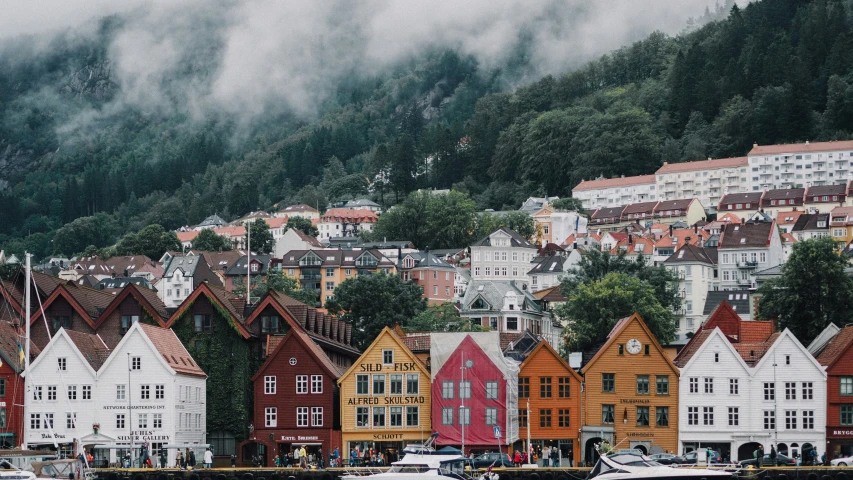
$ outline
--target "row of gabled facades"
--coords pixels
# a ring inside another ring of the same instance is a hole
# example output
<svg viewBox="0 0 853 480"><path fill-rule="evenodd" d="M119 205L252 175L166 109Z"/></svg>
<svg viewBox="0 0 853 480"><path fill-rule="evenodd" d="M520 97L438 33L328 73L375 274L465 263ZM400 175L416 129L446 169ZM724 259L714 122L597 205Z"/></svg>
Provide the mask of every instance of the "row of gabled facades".
<svg viewBox="0 0 853 480"><path fill-rule="evenodd" d="M830 327L806 348L788 330L778 332L772 322L743 320L726 302L719 305L677 355L658 343L638 314L618 321L600 347L564 358L544 337L531 331L458 333L405 332L398 327L386 327L363 353L352 346L352 326L278 293L269 293L252 306L219 287L201 284L178 309L168 313L154 296L134 285L109 298L102 292L59 281L37 273L33 275L44 305L30 317L33 355L30 372L21 372L21 328L6 319L0 348L5 443L19 444L26 420L28 444L70 449L75 443L93 448L98 462L115 462L134 440L174 454L185 445L211 445L217 456L236 454L243 462L258 455L269 465L275 457L303 444L314 456L338 449L344 458L378 452L393 461L403 446L439 432L438 443L465 447L466 452L525 449L528 435L534 447L556 446L564 465L592 461L594 444L607 439L611 444L653 452L682 452L709 447L732 461L749 457L759 443L795 457L815 449L831 458L853 451L853 351L853 328ZM2 284L3 311L20 312L20 284L18 280ZM238 421L212 420L225 409ZM18 406L28 404L28 419Z"/></svg>

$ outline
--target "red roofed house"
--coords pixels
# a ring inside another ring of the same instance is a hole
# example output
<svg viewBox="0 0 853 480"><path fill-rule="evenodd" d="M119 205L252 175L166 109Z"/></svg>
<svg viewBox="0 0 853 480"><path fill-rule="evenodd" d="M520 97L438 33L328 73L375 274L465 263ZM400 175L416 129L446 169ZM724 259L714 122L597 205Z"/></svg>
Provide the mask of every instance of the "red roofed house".
<svg viewBox="0 0 853 480"><path fill-rule="evenodd" d="M717 308L676 357L675 364L681 369L679 407L679 454L708 447L721 452L722 457L735 461L752 458L754 450L761 444L768 453L772 445L781 454L794 457L802 453L807 460L811 449L823 450L825 438L824 426L826 394L826 374L808 350L786 328L782 333L774 332L773 322L743 321L725 301Z"/></svg>
<svg viewBox="0 0 853 480"><path fill-rule="evenodd" d="M326 211L320 219L318 227L320 233L319 237L321 240L336 237L357 236L359 231L371 231L378 220L378 215L370 210L362 209L333 208Z"/></svg>
<svg viewBox="0 0 853 480"><path fill-rule="evenodd" d="M738 193L726 194L719 202L716 210L720 213L732 213L740 217L745 220L760 210L760 206L763 192L751 192L747 193Z"/></svg>
<svg viewBox="0 0 853 480"><path fill-rule="evenodd" d="M831 323L809 346L809 350L826 369L827 376L826 433L827 440L826 449L827 460L853 455L853 349L853 326L849 325L840 329Z"/></svg>

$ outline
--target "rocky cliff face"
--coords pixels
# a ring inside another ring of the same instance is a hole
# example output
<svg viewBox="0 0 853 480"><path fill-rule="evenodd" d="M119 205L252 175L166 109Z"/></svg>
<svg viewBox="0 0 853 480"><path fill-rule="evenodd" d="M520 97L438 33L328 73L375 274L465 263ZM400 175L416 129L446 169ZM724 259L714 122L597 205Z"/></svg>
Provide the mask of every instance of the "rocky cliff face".
<svg viewBox="0 0 853 480"><path fill-rule="evenodd" d="M81 67L73 70L68 74L66 82L59 90L63 95L70 95L76 97L86 97L91 100L95 100L104 102L110 100L118 89L118 85L111 79L111 63L106 60L98 60L91 63L86 63Z"/></svg>

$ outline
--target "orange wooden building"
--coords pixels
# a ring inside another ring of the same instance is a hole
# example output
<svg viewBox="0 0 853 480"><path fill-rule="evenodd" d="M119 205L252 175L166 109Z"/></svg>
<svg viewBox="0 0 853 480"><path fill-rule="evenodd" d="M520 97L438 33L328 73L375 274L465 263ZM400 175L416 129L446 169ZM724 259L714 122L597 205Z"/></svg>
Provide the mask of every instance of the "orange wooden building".
<svg viewBox="0 0 853 480"><path fill-rule="evenodd" d="M585 385L582 402L584 406L581 433L584 462L588 464L595 460L594 445L605 439L616 449L637 448L647 453L676 452L678 448L678 378L680 373L639 315L635 314L619 320L609 334L606 342L582 369Z"/></svg>
<svg viewBox="0 0 853 480"><path fill-rule="evenodd" d="M558 448L560 452L559 458L561 466L577 465L581 449L577 447L581 405L581 378L547 341L540 341L520 366L518 387L519 393L519 436L526 439L529 424L531 444L538 450L545 446Z"/></svg>

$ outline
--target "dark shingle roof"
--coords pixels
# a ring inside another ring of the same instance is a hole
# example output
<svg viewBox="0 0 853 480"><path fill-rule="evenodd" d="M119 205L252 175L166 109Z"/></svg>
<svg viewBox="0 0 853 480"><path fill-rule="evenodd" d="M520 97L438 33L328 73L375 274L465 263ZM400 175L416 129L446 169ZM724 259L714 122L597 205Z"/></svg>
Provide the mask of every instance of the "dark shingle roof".
<svg viewBox="0 0 853 480"><path fill-rule="evenodd" d="M771 233L776 227L775 223L759 222L761 223L731 224L725 225L721 230L719 248L751 248L764 247L768 246Z"/></svg>
<svg viewBox="0 0 853 480"><path fill-rule="evenodd" d="M627 205L622 212L622 215L629 215L646 213L651 214L655 209L659 202L644 202L640 203L631 204Z"/></svg>
<svg viewBox="0 0 853 480"><path fill-rule="evenodd" d="M806 193L806 200L809 201L810 199L809 197L817 196L832 195L846 195L846 183L841 185L827 185L815 186L809 187Z"/></svg>
<svg viewBox="0 0 853 480"><path fill-rule="evenodd" d="M621 206L616 207L607 207L601 208L594 212L591 219L616 218L621 218L622 212L627 207Z"/></svg>
<svg viewBox="0 0 853 480"><path fill-rule="evenodd" d="M236 276L245 275L247 272L247 266L248 256L243 255L226 271L225 275L232 276ZM257 261L261 264L259 272L252 272L252 274L266 274L270 263L271 255L251 255L251 261L253 262Z"/></svg>
<svg viewBox="0 0 853 480"><path fill-rule="evenodd" d="M472 245L473 246L491 246L491 236L498 231L501 231L511 237L510 243L512 247L533 248L537 248L533 245L525 238L515 231L506 227L500 227L499 229Z"/></svg>
<svg viewBox="0 0 853 480"><path fill-rule="evenodd" d="M703 310L703 315L709 315L714 312L718 305L724 301L730 304L732 308L740 315L749 315L749 290L730 290L728 291L709 291L707 295L705 304Z"/></svg>
<svg viewBox="0 0 853 480"><path fill-rule="evenodd" d="M802 205L805 192L805 188L796 188L794 189L784 189L770 190L764 193L762 200L761 205L766 207L771 205L770 200L795 200L794 205ZM791 206L791 203L787 204Z"/></svg>
<svg viewBox="0 0 853 480"><path fill-rule="evenodd" d="M736 193L728 194L723 197L720 202L721 205L729 204L744 203L753 203L756 209L758 208L760 199L761 199L763 192L750 192L746 193Z"/></svg>
<svg viewBox="0 0 853 480"><path fill-rule="evenodd" d="M538 264L537 264L527 273L528 275L535 274L562 273L563 271L563 267L567 259L568 258L561 255L552 255L545 257L541 257Z"/></svg>
<svg viewBox="0 0 853 480"><path fill-rule="evenodd" d="M700 262L716 266L718 257L717 252L717 248L711 247L701 247L688 244L685 244L677 251L663 262L667 264L685 263L689 262L691 263Z"/></svg>
<svg viewBox="0 0 853 480"><path fill-rule="evenodd" d="M821 213L817 214L801 214L792 228L790 232L796 232L818 230L829 230L829 213ZM821 227L818 224L819 222L823 222Z"/></svg>
<svg viewBox="0 0 853 480"><path fill-rule="evenodd" d="M686 210L695 199L690 199L668 200L660 202L655 210L657 212L663 211L680 210Z"/></svg>
<svg viewBox="0 0 853 480"><path fill-rule="evenodd" d="M95 334L89 334L72 330L65 330L65 332L86 360L95 371L98 371L110 354L110 350L100 337Z"/></svg>

